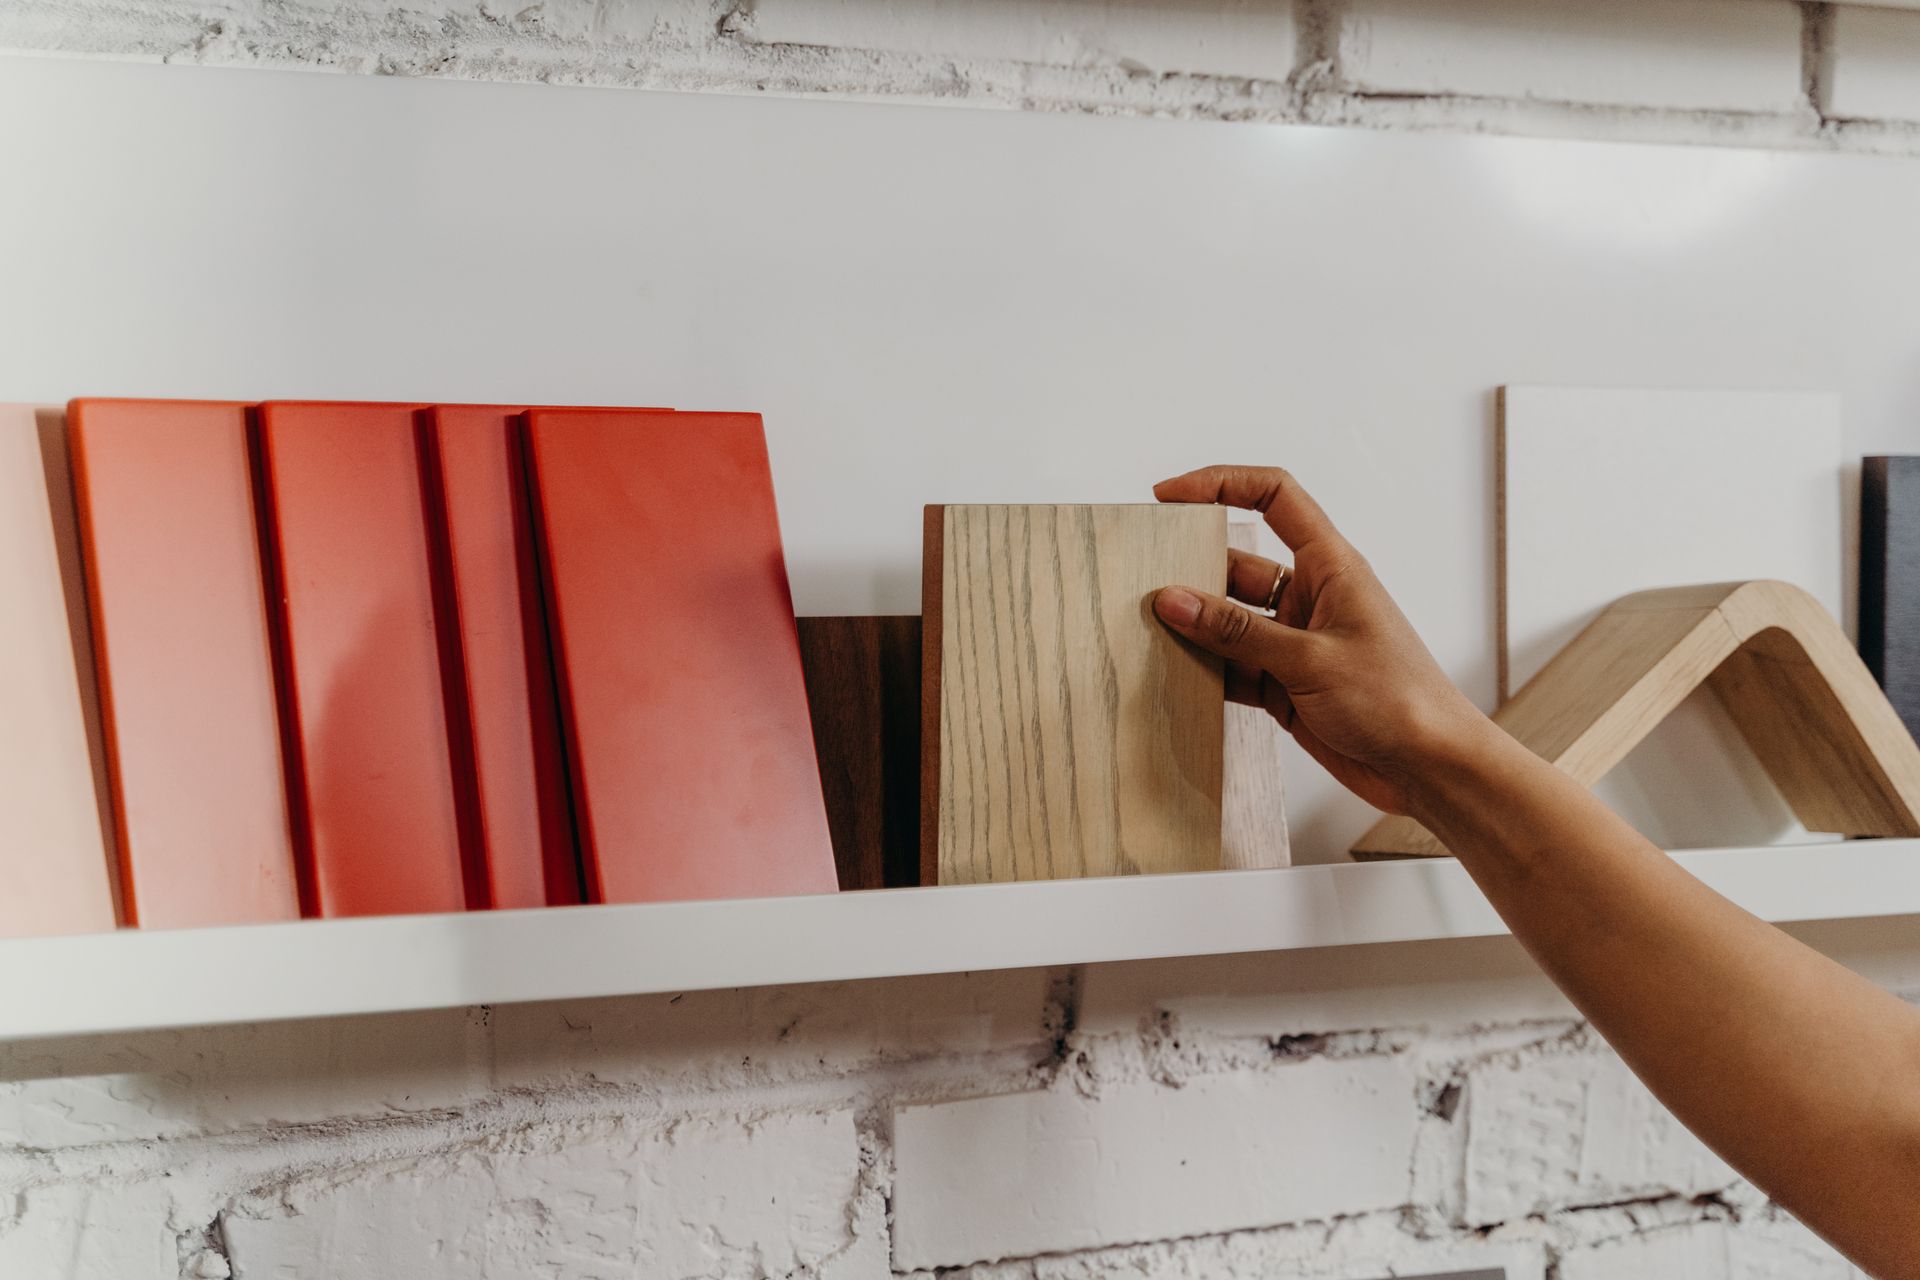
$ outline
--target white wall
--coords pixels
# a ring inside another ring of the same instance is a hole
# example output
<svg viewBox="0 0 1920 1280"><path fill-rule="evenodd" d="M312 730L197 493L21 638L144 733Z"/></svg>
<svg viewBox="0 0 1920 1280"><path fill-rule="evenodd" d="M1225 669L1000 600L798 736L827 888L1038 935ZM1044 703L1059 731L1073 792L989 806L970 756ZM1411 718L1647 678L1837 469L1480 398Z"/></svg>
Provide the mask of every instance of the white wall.
<svg viewBox="0 0 1920 1280"><path fill-rule="evenodd" d="M1680 1131L1585 1030L1509 941L1489 941L452 1011L0 1046L0 1276L105 1277L805 1276L868 1277L937 1266L979 1277L1374 1276L1507 1264L1515 1277L1793 1280L1854 1274ZM1304 0L1296 5L1194 0L757 0L422 0L418 5L270 0L10 0L0 11L0 47L27 51L649 87L875 96L1010 107L1920 152L1920 14L1755 0ZM1920 951L1900 924L1809 927L1802 935L1903 993L1920 993Z"/></svg>

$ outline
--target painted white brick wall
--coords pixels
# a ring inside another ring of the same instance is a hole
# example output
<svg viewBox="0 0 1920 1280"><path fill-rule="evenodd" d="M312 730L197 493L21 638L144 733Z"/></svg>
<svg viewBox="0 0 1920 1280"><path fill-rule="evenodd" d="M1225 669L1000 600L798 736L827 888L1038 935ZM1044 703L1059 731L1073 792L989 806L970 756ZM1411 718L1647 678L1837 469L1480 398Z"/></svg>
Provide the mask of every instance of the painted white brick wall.
<svg viewBox="0 0 1920 1280"><path fill-rule="evenodd" d="M1412 1152L1417 1122L1412 1075L1392 1056L1340 1061L1324 1059L1169 1083L1145 1080L1083 1094L1074 1087L902 1108L893 1117L894 1258L906 1270L1224 1232L1396 1208L1410 1199ZM1299 1152L1338 1149L1339 1161L1302 1163Z"/></svg>
<svg viewBox="0 0 1920 1280"><path fill-rule="evenodd" d="M1151 74L1179 73L1284 80L1293 68L1296 29L1291 7L1268 0L1224 0L1208 5L1133 3L1036 4L1026 0L930 0L917 4L876 4L869 0L761 0L752 7L752 35L762 43L873 50L940 57L1076 66L1113 66Z"/></svg>
<svg viewBox="0 0 1920 1280"><path fill-rule="evenodd" d="M1351 0L1341 26L1340 51L1344 73L1353 87L1368 93L1455 94L1635 107L1770 113L1792 112L1802 106L1801 13L1791 7L1744 0L1615 0L1602 6L1575 0Z"/></svg>
<svg viewBox="0 0 1920 1280"><path fill-rule="evenodd" d="M1833 116L1856 119L1889 119L1920 122L1920 11L1851 7L1834 13L1830 44L1833 66L1828 112Z"/></svg>
<svg viewBox="0 0 1920 1280"><path fill-rule="evenodd" d="M1567 1208L1625 1202L1657 1194L1697 1196L1720 1192L1739 1180L1735 1172L1677 1123L1612 1053L1519 1051L1476 1066L1465 1075L1468 1139L1465 1161L1465 1219L1472 1225L1494 1224Z"/></svg>
<svg viewBox="0 0 1920 1280"><path fill-rule="evenodd" d="M856 1248L852 1206L860 1179L860 1144L849 1112L684 1118L660 1127L615 1118L487 1135L398 1161L325 1170L239 1201L223 1216L221 1233L231 1268L241 1276L352 1277L356 1280L470 1280L478 1276L606 1275L746 1277L829 1273Z"/></svg>
<svg viewBox="0 0 1920 1280"><path fill-rule="evenodd" d="M1700 1147L1639 1087L1509 941L1487 941L590 1001L0 1046L0 1277L42 1280L188 1280L542 1275L882 1280L914 1266L955 1266L966 1280L1190 1280L1196 1276L1350 1280L1500 1266L1515 1280L1837 1280L1858 1274ZM832 94L1000 107L1920 152L1920 14L1749 0L538 0L4 0L0 50L690 90ZM1920 991L1920 945L1898 931L1855 924L1810 929L1810 939L1897 990Z"/></svg>
<svg viewBox="0 0 1920 1280"><path fill-rule="evenodd" d="M34 1187L16 1186L4 1213L0 1213L0 1277L173 1277L178 1266L175 1236L169 1225L170 1199L165 1188L148 1181L129 1185L92 1186L84 1183Z"/></svg>
<svg viewBox="0 0 1920 1280"><path fill-rule="evenodd" d="M481 1277L881 1280L931 1267L959 1280L1190 1280L1199 1276L1354 1280L1503 1266L1512 1280L1759 1280L1852 1276L1843 1262L1690 1139L1566 1010L1509 939L1454 946L1391 947L589 1001L0 1045L0 1276L44 1280L430 1280ZM1897 921L1804 928L1808 941L1899 990L1920 989L1920 946Z"/></svg>
<svg viewBox="0 0 1920 1280"><path fill-rule="evenodd" d="M1749 1230L1736 1230L1717 1222L1687 1224L1617 1239L1571 1251L1560 1262L1558 1280L1624 1280L1628 1277L1683 1276L1691 1280L1866 1280L1865 1273L1853 1267L1804 1228L1788 1220L1763 1217Z"/></svg>
<svg viewBox="0 0 1920 1280"><path fill-rule="evenodd" d="M1914 14L1777 0L1292 0L534 0L189 0L8 0L0 6L0 50L703 91L821 94L1040 109L1865 150L1920 154L1920 118L1914 109Z"/></svg>

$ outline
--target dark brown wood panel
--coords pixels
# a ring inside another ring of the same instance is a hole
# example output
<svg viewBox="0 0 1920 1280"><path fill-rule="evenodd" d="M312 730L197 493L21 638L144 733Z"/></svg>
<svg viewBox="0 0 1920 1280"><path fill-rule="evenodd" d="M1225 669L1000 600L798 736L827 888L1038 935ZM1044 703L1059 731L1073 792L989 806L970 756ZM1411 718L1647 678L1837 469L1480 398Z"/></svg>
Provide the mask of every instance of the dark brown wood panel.
<svg viewBox="0 0 1920 1280"><path fill-rule="evenodd" d="M799 636L816 748L841 890L912 886L920 882L919 818L921 618L908 616L827 616L798 618Z"/></svg>

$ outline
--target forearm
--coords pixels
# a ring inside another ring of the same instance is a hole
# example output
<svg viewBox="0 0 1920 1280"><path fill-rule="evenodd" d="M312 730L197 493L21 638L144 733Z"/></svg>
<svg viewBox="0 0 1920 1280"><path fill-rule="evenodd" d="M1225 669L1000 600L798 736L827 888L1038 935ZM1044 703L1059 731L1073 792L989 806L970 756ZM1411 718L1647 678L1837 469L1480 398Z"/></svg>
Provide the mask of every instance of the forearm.
<svg viewBox="0 0 1920 1280"><path fill-rule="evenodd" d="M1709 890L1569 779L1482 719L1463 727L1425 757L1411 790L1415 814L1455 852L1525 947L1669 1108L1756 1184L1884 1276L1920 1275L1920 1014Z"/></svg>

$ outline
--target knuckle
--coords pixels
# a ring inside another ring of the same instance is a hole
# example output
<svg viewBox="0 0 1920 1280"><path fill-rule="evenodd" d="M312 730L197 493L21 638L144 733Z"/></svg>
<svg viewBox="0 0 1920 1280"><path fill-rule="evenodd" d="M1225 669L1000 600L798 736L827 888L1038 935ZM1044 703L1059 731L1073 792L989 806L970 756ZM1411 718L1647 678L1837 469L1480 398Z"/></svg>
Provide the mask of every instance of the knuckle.
<svg viewBox="0 0 1920 1280"><path fill-rule="evenodd" d="M1265 514L1281 501L1288 493L1298 491L1298 483L1289 471L1281 467L1262 468L1259 474L1260 486L1256 509Z"/></svg>
<svg viewBox="0 0 1920 1280"><path fill-rule="evenodd" d="M1238 645L1246 638L1252 626L1253 616L1247 610L1228 605L1216 608L1210 629L1220 642L1229 645Z"/></svg>

